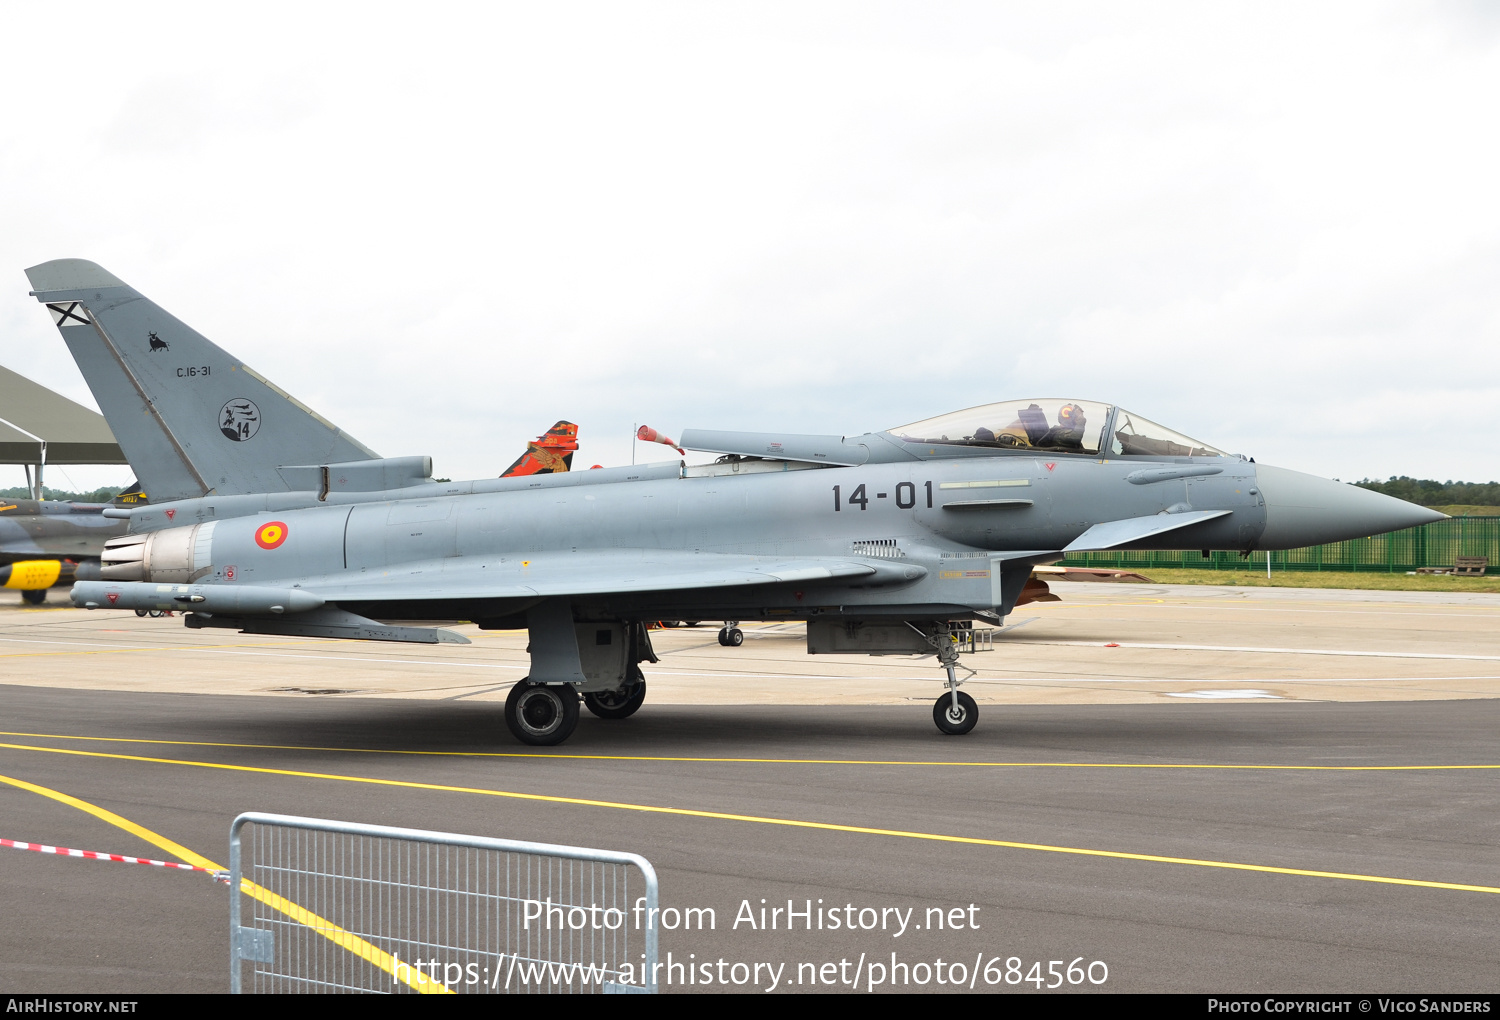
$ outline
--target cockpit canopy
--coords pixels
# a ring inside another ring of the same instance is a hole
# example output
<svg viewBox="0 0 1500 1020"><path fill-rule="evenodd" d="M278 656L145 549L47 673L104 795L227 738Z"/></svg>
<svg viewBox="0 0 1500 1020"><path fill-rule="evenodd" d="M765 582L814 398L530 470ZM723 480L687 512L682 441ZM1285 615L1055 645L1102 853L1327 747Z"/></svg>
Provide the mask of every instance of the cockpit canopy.
<svg viewBox="0 0 1500 1020"><path fill-rule="evenodd" d="M962 446L1095 456L1118 457L1136 456L1158 458L1226 456L1221 451L1117 407L1099 402L1050 398L1046 399L1008 401L975 407L888 430L890 435L904 442L932 445Z"/></svg>

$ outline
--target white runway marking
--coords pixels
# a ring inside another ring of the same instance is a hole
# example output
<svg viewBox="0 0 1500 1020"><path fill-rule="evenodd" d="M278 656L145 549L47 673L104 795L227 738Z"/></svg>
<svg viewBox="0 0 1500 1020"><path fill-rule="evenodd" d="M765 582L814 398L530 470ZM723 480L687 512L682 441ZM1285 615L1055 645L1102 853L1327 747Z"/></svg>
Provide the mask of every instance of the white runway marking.
<svg viewBox="0 0 1500 1020"><path fill-rule="evenodd" d="M1082 680L1101 683L1224 682L1243 682L1247 679L1265 683L1351 683L1434 680L1494 680L1500 676L1472 676L1321 678L1239 678L1216 681L1190 677L1121 677L1069 675L1064 679L1055 675L1043 677L975 677L967 683L1070 683ZM529 672L529 665L464 661L425 660L243 650L206 646L165 648L160 650L193 653L355 662L364 663L442 667L452 669L487 669ZM651 672L654 676L682 678L759 679L786 679L872 681L942 681L942 675L930 672L908 675L846 675L790 673L699 671L654 668ZM1216 648L1208 646L1122 644L1121 647L1222 650L1233 651L1278 651L1274 649L1235 648ZM1500 659L1496 657L1471 656L1407 655L1397 653L1310 652L1306 654L1386 655L1391 657ZM1096 642L1028 642L1032 644L1072 644L1087 647L1099 647ZM1295 653L1302 650L1286 649L1281 651Z"/></svg>
<svg viewBox="0 0 1500 1020"><path fill-rule="evenodd" d="M1239 677L1216 680L1200 677L1129 677L1060 673L1051 675L1026 677L980 676L967 681L976 684L1129 684L1252 682L1279 684L1354 684L1378 682L1463 681L1500 680L1500 675L1276 678L1262 677ZM463 660L432 660L246 650L210 646L196 647L179 646L160 650L191 653L433 667L460 670L499 670L523 673L529 672L528 664L492 663ZM843 681L938 682L942 676L925 671L918 674L849 675L753 672L704 671L653 668L652 676L688 679L784 680L794 677L814 681ZM1500 656L1472 656L1432 653L1364 652L1279 648L1120 643L1122 648L1139 648L1347 656L1500 661ZM1024 645L1054 645L1101 648L1099 642L1028 641ZM89 647L115 647L88 642L43 641L47 644L62 644ZM0 639L20 642L35 639Z"/></svg>
<svg viewBox="0 0 1500 1020"><path fill-rule="evenodd" d="M0 641L11 643L40 644L61 645L77 647L115 648L120 646L111 643L51 640L32 638L0 638ZM142 647L153 647L148 645Z"/></svg>
<svg viewBox="0 0 1500 1020"><path fill-rule="evenodd" d="M1110 644L1121 648L1141 649L1231 652L1243 653L1309 655L1419 659L1500 661L1500 655L1472 655L1449 653L1366 651L1244 646L1215 646L1183 644L1119 642ZM1034 646L1107 647L1106 643L1095 641L1064 641L1030 640L1016 643L1020 647Z"/></svg>
<svg viewBox="0 0 1500 1020"><path fill-rule="evenodd" d="M1385 682L1500 680L1500 676L1437 676L1415 677L1401 676L1379 677L1325 677L1303 678L1238 677L1219 680L1189 677L1131 677L1093 676L1085 674L1071 674L1064 676L1017 678L972 678L965 683L1168 683L1236 683L1253 682L1275 684L1351 684ZM883 679L871 677L858 679Z"/></svg>

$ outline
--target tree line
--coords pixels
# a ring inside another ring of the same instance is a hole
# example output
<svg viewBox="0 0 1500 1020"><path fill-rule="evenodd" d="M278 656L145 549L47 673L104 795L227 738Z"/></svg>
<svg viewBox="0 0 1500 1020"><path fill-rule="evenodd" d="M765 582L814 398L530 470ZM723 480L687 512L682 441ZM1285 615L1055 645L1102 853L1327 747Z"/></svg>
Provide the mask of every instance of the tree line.
<svg viewBox="0 0 1500 1020"><path fill-rule="evenodd" d="M1500 482L1474 483L1411 478L1406 476L1394 476L1385 481L1363 479L1352 484L1421 505L1432 506L1462 505L1485 506L1500 506Z"/></svg>
<svg viewBox="0 0 1500 1020"><path fill-rule="evenodd" d="M123 490L118 487L104 487L85 493L56 489L43 486L43 500L101 503L108 503ZM0 498L13 500L31 498L30 488L23 486L0 489Z"/></svg>

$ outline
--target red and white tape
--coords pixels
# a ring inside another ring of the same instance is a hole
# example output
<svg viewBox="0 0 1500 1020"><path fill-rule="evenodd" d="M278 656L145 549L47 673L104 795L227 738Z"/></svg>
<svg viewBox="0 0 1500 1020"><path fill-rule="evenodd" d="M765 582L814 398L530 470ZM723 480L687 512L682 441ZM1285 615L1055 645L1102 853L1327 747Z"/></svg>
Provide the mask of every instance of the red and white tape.
<svg viewBox="0 0 1500 1020"><path fill-rule="evenodd" d="M172 869L205 872L216 877L220 877L220 873L207 868L179 863L140 858L123 855L67 848L0 838L0 846L80 858L148 865Z"/></svg>

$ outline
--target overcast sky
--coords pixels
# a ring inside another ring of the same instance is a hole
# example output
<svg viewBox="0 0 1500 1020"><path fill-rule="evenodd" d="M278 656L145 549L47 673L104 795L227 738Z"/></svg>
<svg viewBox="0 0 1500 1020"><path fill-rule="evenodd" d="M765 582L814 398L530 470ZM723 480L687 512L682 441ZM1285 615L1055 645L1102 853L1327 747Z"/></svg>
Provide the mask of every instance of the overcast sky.
<svg viewBox="0 0 1500 1020"><path fill-rule="evenodd" d="M494 476L558 417L581 425L582 466L629 462L631 425L860 434L1007 397L1054 396L1111 401L1219 447L1327 477L1500 478L1500 5L1472 3L817 4L803 3L5 5L0 15L0 329L0 362L91 406L94 402L21 269L60 256L97 261L385 456L431 453L440 476ZM68 469L78 486L129 481L120 469Z"/></svg>

